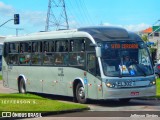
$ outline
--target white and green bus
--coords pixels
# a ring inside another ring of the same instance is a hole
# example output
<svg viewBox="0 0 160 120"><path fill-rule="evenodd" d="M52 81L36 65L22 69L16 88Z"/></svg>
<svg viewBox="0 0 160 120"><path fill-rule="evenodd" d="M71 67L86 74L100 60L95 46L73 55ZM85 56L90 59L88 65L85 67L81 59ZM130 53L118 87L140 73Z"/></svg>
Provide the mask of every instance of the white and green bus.
<svg viewBox="0 0 160 120"><path fill-rule="evenodd" d="M2 69L3 75L3 86L19 90L20 93L33 92L52 94L57 95L70 96L80 103L86 103L88 99L104 99L102 100L111 99L118 99L121 101L128 101L132 98L151 96L155 96L156 92L156 84L153 67L149 52L146 45L140 37L134 33L129 32L122 28L112 27L88 27L72 30L65 30L49 32L43 32L17 37L7 37L4 42L3 59ZM128 56L128 63L124 60Z"/></svg>

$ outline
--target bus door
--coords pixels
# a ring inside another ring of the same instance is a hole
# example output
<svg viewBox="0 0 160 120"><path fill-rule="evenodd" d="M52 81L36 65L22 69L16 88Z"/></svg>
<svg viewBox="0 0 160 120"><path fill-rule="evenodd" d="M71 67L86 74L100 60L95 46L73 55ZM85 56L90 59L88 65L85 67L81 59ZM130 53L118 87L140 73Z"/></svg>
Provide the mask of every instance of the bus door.
<svg viewBox="0 0 160 120"><path fill-rule="evenodd" d="M102 98L102 82L100 78L99 66L98 63L95 53L88 53L87 56L87 71L90 73L87 75L88 83L89 83L88 86L88 96L89 98L98 99Z"/></svg>

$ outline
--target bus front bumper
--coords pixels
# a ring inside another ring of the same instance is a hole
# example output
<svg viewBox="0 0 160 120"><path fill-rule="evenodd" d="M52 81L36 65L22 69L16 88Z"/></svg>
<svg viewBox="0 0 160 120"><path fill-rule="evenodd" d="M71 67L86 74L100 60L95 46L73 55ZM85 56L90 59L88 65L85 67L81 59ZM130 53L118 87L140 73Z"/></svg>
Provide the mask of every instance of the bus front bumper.
<svg viewBox="0 0 160 120"><path fill-rule="evenodd" d="M127 98L134 98L143 97L156 96L156 87L155 85L150 87L136 88L127 88L119 89L109 88L105 90L103 90L103 99L112 99Z"/></svg>

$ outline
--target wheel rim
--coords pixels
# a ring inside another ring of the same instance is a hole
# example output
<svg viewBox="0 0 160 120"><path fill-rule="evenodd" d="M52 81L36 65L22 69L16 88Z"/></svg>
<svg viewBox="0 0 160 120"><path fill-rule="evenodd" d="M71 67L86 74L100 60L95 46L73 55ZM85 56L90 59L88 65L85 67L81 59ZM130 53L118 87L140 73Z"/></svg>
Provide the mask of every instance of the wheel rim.
<svg viewBox="0 0 160 120"><path fill-rule="evenodd" d="M78 91L78 94L81 99L84 99L85 97L84 88L82 87L80 87Z"/></svg>

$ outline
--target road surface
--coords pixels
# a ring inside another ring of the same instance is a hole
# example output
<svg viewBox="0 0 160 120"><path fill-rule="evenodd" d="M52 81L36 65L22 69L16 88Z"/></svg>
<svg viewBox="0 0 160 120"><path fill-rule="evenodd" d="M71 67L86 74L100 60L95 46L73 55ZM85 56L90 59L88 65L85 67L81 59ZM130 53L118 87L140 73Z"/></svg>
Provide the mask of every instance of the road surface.
<svg viewBox="0 0 160 120"><path fill-rule="evenodd" d="M19 91L15 90L9 88L3 87L3 82L4 81L0 80L0 93L15 93Z"/></svg>
<svg viewBox="0 0 160 120"><path fill-rule="evenodd" d="M89 111L81 112L70 113L55 115L49 115L49 117L45 118L33 118L36 120L47 119L51 120L54 119L59 120L63 120L64 118L70 120L74 119L78 120L82 119L83 116L83 120L102 120L106 118L109 120L115 119L116 120L124 120L128 118L128 116L132 116L133 117L129 117L133 120L138 118L136 117L141 117L141 119L146 119L158 120L157 116L160 117L160 100L148 100L132 99L130 102L126 103L120 103L119 101L113 100L100 101L96 100L91 100L89 104L87 105L91 108L90 109ZM68 102L72 102L72 99L67 97L60 97L49 95L41 94L37 94L45 97L47 97L51 99L55 99L64 101ZM0 81L0 93L17 93L18 91L11 89L3 87L2 81ZM145 115L145 118L144 117L143 115ZM139 115L141 116L138 116ZM147 116L149 117L146 117Z"/></svg>

